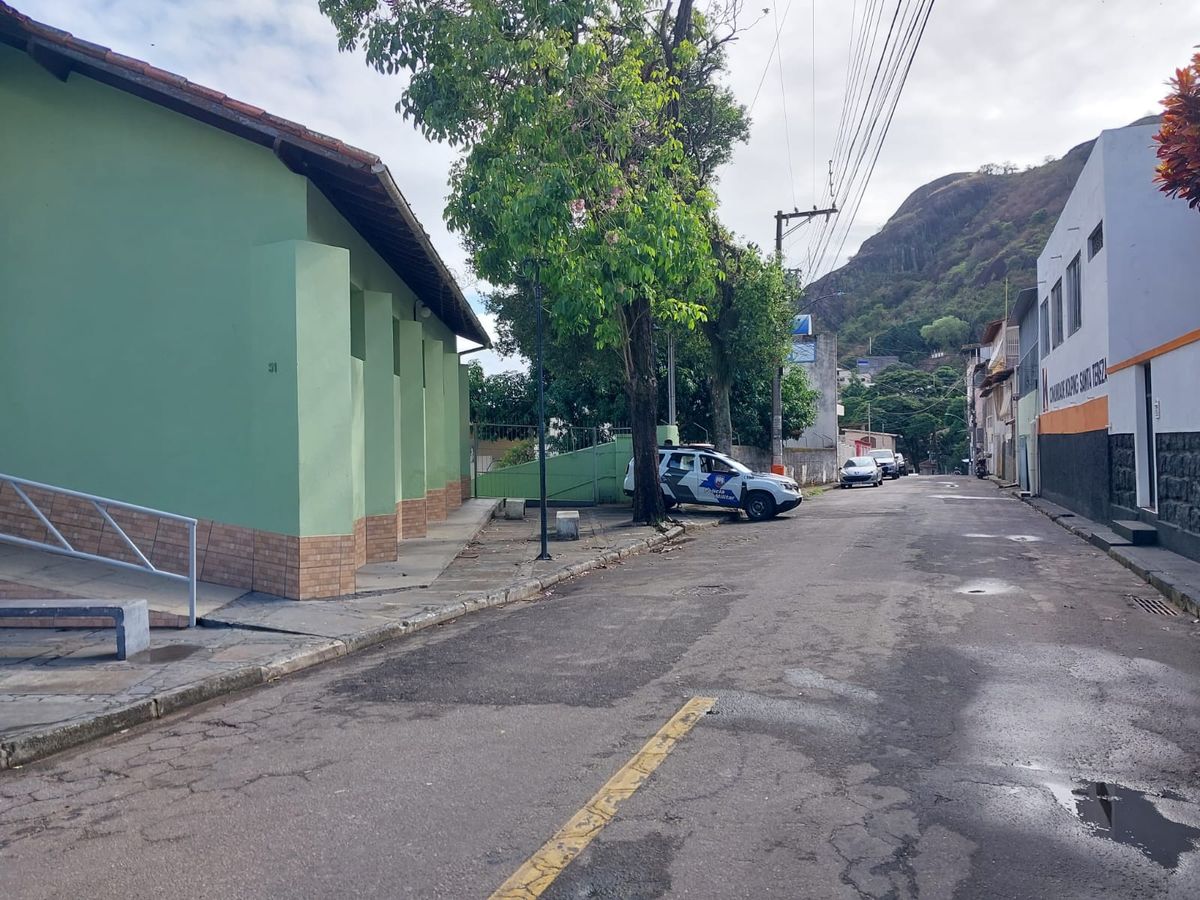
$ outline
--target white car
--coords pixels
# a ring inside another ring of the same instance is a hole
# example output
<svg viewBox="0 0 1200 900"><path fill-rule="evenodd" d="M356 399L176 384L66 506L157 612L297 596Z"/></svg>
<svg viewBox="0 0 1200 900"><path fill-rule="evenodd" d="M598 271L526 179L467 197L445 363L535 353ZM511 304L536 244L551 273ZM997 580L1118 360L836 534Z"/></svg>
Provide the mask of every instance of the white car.
<svg viewBox="0 0 1200 900"><path fill-rule="evenodd" d="M745 510L750 520L761 521L797 507L803 500L798 484L790 478L778 475L754 472L739 461L708 448L683 445L659 447L659 473L665 504L670 508L680 503L711 505ZM624 483L624 492L631 497L634 487L633 463L631 458Z"/></svg>

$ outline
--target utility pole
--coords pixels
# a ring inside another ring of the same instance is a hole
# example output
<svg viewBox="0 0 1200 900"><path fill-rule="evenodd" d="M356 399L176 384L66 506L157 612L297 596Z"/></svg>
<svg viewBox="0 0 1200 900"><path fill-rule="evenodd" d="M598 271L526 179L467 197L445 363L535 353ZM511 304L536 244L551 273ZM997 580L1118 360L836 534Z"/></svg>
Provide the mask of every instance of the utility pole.
<svg viewBox="0 0 1200 900"><path fill-rule="evenodd" d="M676 409L676 380L675 357L675 337L673 331L669 330L667 335L668 373L668 425L677 426Z"/></svg>
<svg viewBox="0 0 1200 900"><path fill-rule="evenodd" d="M539 473L540 527L540 552L537 560L550 560L547 539L547 499L545 429L546 421L545 410L543 354L544 336L542 293L540 282L540 271L535 267L533 288L536 311L536 365L538 388L538 421L537 426Z"/></svg>
<svg viewBox="0 0 1200 900"><path fill-rule="evenodd" d="M782 391L783 361L781 360L774 373L772 389L771 450L772 460L771 469L774 474L784 474L782 422ZM814 206L813 210L785 212L780 210L775 213L775 252L778 265L783 266L783 240L785 236L814 218L823 215L828 222L829 216L838 212L836 205L826 209L818 209ZM799 223L791 228L785 233L783 225L793 219L800 219Z"/></svg>

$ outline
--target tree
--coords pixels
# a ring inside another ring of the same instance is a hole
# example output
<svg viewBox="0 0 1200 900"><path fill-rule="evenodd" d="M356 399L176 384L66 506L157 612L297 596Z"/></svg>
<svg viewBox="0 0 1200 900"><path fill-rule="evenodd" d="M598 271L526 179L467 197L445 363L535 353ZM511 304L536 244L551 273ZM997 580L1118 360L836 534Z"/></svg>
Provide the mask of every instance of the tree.
<svg viewBox="0 0 1200 900"><path fill-rule="evenodd" d="M944 470L952 467L965 451L966 429L963 413L965 394L963 375L951 367L943 366L931 373L901 365L886 369L869 387L857 381L843 389L841 398L845 411L844 422L866 426L869 420L874 430L898 433L900 446L914 465L932 456Z"/></svg>
<svg viewBox="0 0 1200 900"><path fill-rule="evenodd" d="M732 453L733 431L730 402L733 385L741 377L771 376L785 354L790 333L791 315L790 291L780 266L764 258L754 246L737 246L727 235L721 234L713 240L721 277L717 291L712 294L700 328L708 342L710 350L710 388L713 442L718 450Z"/></svg>
<svg viewBox="0 0 1200 900"><path fill-rule="evenodd" d="M634 521L657 522L665 515L657 475L657 377L652 343L655 320L692 327L704 317L703 299L713 290L715 273L706 225L714 203L688 163L679 129L681 74L697 60L691 0L653 12L643 0L562 0L552 3L512 0L392 0L384 10L373 0L320 0L320 8L336 24L342 49L364 45L368 64L385 73L409 72L411 76L398 106L428 138L450 142L464 151L452 170L446 221L464 240L477 273L491 283L527 291L534 278L545 288L546 305L560 332L590 333L598 346L616 348L623 366L633 434L635 466Z"/></svg>
<svg viewBox="0 0 1200 900"><path fill-rule="evenodd" d="M492 375L485 375L479 362L472 362L468 367L470 386L470 410L472 423L506 424L511 425L529 425L536 422L537 410L536 384L527 372L503 372Z"/></svg>
<svg viewBox="0 0 1200 900"><path fill-rule="evenodd" d="M1164 112L1160 128L1154 139L1158 144L1157 154L1160 161L1156 171L1155 180L1165 194L1185 200L1192 209L1200 209L1200 53L1196 53L1189 65L1177 70L1170 82L1173 91L1163 100Z"/></svg>
<svg viewBox="0 0 1200 900"><path fill-rule="evenodd" d="M940 317L920 329L920 335L931 348L945 350L957 349L965 343L970 333L970 327L966 322L956 316L950 315Z"/></svg>

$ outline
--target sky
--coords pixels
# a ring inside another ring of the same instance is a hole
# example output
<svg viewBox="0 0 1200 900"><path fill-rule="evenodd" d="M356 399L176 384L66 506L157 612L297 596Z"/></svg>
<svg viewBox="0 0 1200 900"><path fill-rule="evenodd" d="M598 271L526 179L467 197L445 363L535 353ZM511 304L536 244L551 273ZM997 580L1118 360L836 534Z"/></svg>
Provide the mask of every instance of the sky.
<svg viewBox="0 0 1200 900"><path fill-rule="evenodd" d="M909 193L934 178L990 163L1034 164L1092 138L1100 131L1157 112L1172 71L1186 63L1200 42L1200 2L1193 0L942 0L936 1L874 174L841 252L805 277L817 277L843 261L883 225ZM453 149L428 142L393 109L405 84L400 76L382 76L367 68L359 54L339 53L334 28L308 0L6 0L33 18L158 66L380 155L488 328L495 327L477 303L481 289L456 236L447 231L442 218ZM852 24L874 0L749 0L741 21L749 27L731 47L729 84L753 116L751 139L736 150L717 187L723 220L733 231L766 248L773 246L775 210L828 204L827 168L844 102ZM809 247L816 228L802 226L785 245L786 265L809 270L816 261ZM518 368L524 363L487 351L473 356L489 371ZM895 0L882 0L890 13Z"/></svg>

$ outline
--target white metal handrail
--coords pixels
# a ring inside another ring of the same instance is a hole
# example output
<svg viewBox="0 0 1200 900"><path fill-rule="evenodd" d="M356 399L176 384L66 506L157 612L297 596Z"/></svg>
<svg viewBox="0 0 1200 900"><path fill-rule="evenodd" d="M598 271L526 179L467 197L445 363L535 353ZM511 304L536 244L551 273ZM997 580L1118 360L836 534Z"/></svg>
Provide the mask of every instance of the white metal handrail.
<svg viewBox="0 0 1200 900"><path fill-rule="evenodd" d="M196 565L197 519L146 507L32 481L0 473L0 488L7 483L60 545L37 541L0 531L0 541L76 558L86 559L114 566L146 572L188 585L189 626L196 626L197 576ZM118 560L76 549L42 511L26 492L25 487L89 501L109 527L119 536L140 562L135 563ZM109 513L110 509L134 511L182 523L188 527L188 574L184 575L164 570L155 566Z"/></svg>

